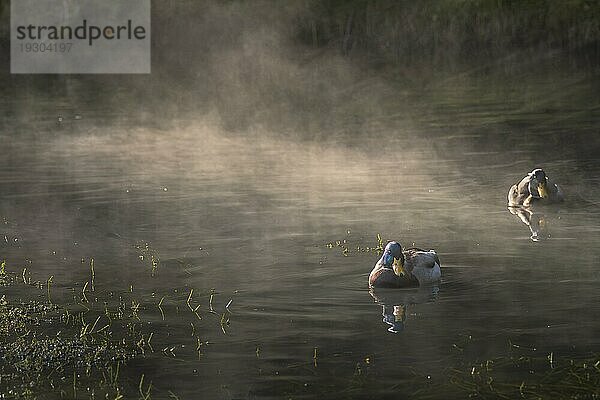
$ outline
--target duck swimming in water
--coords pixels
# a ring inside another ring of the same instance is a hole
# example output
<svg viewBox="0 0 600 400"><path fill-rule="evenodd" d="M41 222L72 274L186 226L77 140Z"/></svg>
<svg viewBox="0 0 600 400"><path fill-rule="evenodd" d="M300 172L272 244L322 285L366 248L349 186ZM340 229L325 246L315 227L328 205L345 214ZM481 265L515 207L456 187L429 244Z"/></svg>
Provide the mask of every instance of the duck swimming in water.
<svg viewBox="0 0 600 400"><path fill-rule="evenodd" d="M542 201L546 203L560 202L564 200L563 194L559 187L549 179L543 169L537 168L532 171L519 182L511 187L508 194L508 207L523 206L527 207L538 201Z"/></svg>
<svg viewBox="0 0 600 400"><path fill-rule="evenodd" d="M415 287L440 281L441 275L440 262L435 250L426 251L418 248L411 248L404 251L398 242L392 241L386 245L382 256L375 265L369 276L369 286L375 288L394 288Z"/></svg>

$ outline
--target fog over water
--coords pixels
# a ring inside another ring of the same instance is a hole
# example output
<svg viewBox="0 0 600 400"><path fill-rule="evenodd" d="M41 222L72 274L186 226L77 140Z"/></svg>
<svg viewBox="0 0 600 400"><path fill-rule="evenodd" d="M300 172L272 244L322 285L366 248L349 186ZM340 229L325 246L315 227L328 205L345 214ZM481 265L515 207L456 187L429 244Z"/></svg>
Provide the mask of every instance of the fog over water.
<svg viewBox="0 0 600 400"><path fill-rule="evenodd" d="M73 308L83 301L93 259L95 293L88 292L91 321L117 303L140 305L135 331L152 338L152 347L121 365L124 393L136 397L141 373L153 386L153 398L253 398L434 398L463 397L440 389L453 369L469 371L472 364L522 351L533 357L589 357L599 350L600 184L600 84L597 54L582 45L574 50L550 46L513 46L483 58L477 48L462 57L430 48L436 59L390 60L385 46L376 49L368 40L387 37L359 25L360 12L331 3L327 13L311 2L153 2L152 75L22 76L8 74L8 62L2 62L0 111L0 257L13 272L45 282L52 275L52 302ZM366 278L377 258L378 235L405 245L436 249L442 262L443 280L437 287L370 293ZM536 167L542 167L567 195L563 205L535 208L533 215L513 215L506 207L508 188ZM49 290L16 285L0 288L9 301L47 300ZM503 370L497 379L519 386L529 372ZM33 389L38 398L62 398L41 380ZM2 54L8 54L7 40L1 42ZM385 12L373 5L369 15ZM92 398L81 389L77 398ZM9 21L4 5L1 21ZM55 387L70 387L66 380Z"/></svg>

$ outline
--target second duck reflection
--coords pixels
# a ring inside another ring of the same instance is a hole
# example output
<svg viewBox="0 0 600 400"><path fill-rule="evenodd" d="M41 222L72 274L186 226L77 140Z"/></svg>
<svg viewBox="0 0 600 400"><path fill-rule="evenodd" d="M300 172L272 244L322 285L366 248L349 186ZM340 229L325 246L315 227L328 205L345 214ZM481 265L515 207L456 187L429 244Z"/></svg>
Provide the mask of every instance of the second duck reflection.
<svg viewBox="0 0 600 400"><path fill-rule="evenodd" d="M545 214L534 210L530 208L516 207L507 207L510 213L518 217L520 221L528 227L531 233L530 239L535 242L551 237L548 229L548 220Z"/></svg>

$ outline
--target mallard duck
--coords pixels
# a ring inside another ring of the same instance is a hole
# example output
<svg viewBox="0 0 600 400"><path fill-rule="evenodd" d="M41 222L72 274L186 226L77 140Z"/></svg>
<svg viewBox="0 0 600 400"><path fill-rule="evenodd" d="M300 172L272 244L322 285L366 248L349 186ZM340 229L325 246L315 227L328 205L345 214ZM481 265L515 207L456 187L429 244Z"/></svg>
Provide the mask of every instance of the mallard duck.
<svg viewBox="0 0 600 400"><path fill-rule="evenodd" d="M404 251L398 242L392 241L387 243L382 256L375 265L369 276L369 286L376 288L393 288L414 287L439 281L441 277L440 261L435 251L433 250L426 251L418 248L410 248Z"/></svg>
<svg viewBox="0 0 600 400"><path fill-rule="evenodd" d="M519 206L523 206L527 207L540 200L550 203L563 201L564 197L562 192L556 184L550 181L543 169L537 168L524 177L519 183L512 186L508 193L508 204L510 207Z"/></svg>

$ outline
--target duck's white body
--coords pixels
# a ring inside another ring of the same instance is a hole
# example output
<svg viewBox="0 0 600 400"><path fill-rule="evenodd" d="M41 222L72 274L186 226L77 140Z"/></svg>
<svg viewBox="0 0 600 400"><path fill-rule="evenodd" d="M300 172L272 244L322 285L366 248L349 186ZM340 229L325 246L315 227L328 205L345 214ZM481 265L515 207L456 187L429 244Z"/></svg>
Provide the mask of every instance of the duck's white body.
<svg viewBox="0 0 600 400"><path fill-rule="evenodd" d="M436 252L433 250L409 249L404 252L406 259L403 268L410 272L419 282L420 285L424 285L439 282L441 278L441 269L439 259Z"/></svg>

